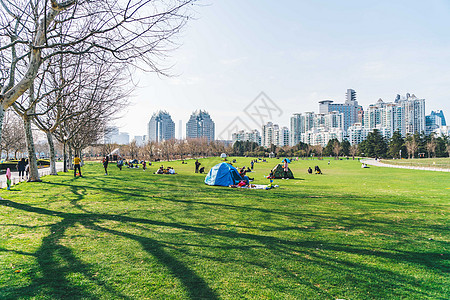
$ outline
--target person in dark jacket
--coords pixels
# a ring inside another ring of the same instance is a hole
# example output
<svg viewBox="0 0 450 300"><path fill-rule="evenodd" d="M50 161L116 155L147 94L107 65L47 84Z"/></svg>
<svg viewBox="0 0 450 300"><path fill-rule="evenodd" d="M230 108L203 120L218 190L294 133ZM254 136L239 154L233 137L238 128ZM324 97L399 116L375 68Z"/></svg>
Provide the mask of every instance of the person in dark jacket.
<svg viewBox="0 0 450 300"><path fill-rule="evenodd" d="M201 164L198 160L196 160L195 165L195 173L198 173L199 172L199 168Z"/></svg>
<svg viewBox="0 0 450 300"><path fill-rule="evenodd" d="M107 169L109 161L109 156L106 156L103 160L103 164L105 171L105 175L108 175Z"/></svg>
<svg viewBox="0 0 450 300"><path fill-rule="evenodd" d="M20 179L23 179L25 174L25 169L27 162L26 164L25 158L23 158L18 162L17 167L18 172L19 170L19 175Z"/></svg>

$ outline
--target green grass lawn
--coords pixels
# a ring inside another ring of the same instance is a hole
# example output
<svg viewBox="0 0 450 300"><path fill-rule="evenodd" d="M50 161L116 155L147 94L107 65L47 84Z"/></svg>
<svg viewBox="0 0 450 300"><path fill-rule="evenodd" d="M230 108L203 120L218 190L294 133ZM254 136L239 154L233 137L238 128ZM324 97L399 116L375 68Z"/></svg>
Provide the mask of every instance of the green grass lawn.
<svg viewBox="0 0 450 300"><path fill-rule="evenodd" d="M435 168L450 169L450 158L422 158L420 159L407 159L397 160L399 159L393 160L382 160L383 163L396 165L409 166L428 167Z"/></svg>
<svg viewBox="0 0 450 300"><path fill-rule="evenodd" d="M154 175L157 165L144 172L140 169L119 169L110 164L110 175L105 176L100 162L83 166L83 178L74 178L72 173L44 177L42 183L20 183L9 191L1 190L0 211L0 299L254 299L450 299L450 235L449 231L450 177L449 173L373 167L362 169L357 161L320 161L300 160L289 165L297 179L275 181L281 187L271 190L254 190L207 186L203 184L204 175L193 173L195 163L191 159L186 166L178 162L163 163L176 169L179 175ZM258 164L250 177L255 177L255 184L269 183L264 177L279 159ZM316 165L321 167L324 175L308 175L305 170ZM204 159L200 162L208 169L220 159ZM236 166L249 165L249 158L237 158Z"/></svg>

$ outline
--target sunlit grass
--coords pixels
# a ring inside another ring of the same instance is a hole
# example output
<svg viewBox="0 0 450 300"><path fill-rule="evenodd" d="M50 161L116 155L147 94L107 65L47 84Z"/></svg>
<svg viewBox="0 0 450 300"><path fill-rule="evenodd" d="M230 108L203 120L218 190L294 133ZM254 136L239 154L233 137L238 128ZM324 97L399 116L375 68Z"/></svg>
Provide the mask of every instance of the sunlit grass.
<svg viewBox="0 0 450 300"><path fill-rule="evenodd" d="M192 159L186 166L178 162L162 163L152 166L145 172L141 169L119 169L110 164L110 175L104 176L100 162L83 167L83 178L74 178L72 173L43 177L43 183L20 183L8 191L2 190L0 217L0 299L56 299L60 298L87 299L318 299L449 299L449 229L450 177L448 173L371 167L363 170L357 160L321 160L301 160L290 165L296 179L275 181L281 187L271 190L250 190L206 186L203 182L205 175L195 173ZM268 184L264 177L279 160L271 160L266 163L255 163L255 172L250 174L257 184ZM178 175L152 175L160 164L174 167ZM316 165L323 169L324 175L308 175L305 170ZM221 159L203 159L201 164L208 169ZM236 166L249 165L249 158L237 158Z"/></svg>
<svg viewBox="0 0 450 300"><path fill-rule="evenodd" d="M438 168L446 169L450 169L450 158L421 158L419 159L401 159L403 160L396 159L384 160L381 162L388 164L407 166L425 167Z"/></svg>

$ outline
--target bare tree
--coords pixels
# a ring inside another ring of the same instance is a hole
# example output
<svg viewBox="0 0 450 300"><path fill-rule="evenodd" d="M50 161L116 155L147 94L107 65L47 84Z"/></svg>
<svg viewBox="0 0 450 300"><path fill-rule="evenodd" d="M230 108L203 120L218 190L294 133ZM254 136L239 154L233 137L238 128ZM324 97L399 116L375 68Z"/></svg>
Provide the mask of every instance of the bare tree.
<svg viewBox="0 0 450 300"><path fill-rule="evenodd" d="M101 145L101 149L100 154L101 156L105 156L109 154L113 151L118 148L120 149L124 147L122 147L116 143L102 143ZM108 128L106 128L103 130L105 131L100 134L103 135L106 133L103 133L108 131ZM124 152L126 152L125 150Z"/></svg>
<svg viewBox="0 0 450 300"><path fill-rule="evenodd" d="M405 142L405 146L408 153L410 159L413 158L414 158L415 154L416 153L418 148L418 144L414 136L413 135L410 139Z"/></svg>
<svg viewBox="0 0 450 300"><path fill-rule="evenodd" d="M0 145L0 153L5 149L7 159L8 159L10 151L14 151L14 158L17 159L17 153L25 151L26 147L26 141L24 128L23 123L19 117L11 111L6 112L4 122L4 133L3 138Z"/></svg>
<svg viewBox="0 0 450 300"><path fill-rule="evenodd" d="M161 152L162 157L168 161L174 156L175 150L176 141L175 139L171 139L169 140L165 140L160 143L159 144Z"/></svg>
<svg viewBox="0 0 450 300"><path fill-rule="evenodd" d="M341 147L340 143L336 140L333 145L333 152L335 156L336 159L338 159L341 149Z"/></svg>
<svg viewBox="0 0 450 300"><path fill-rule="evenodd" d="M144 157L148 158L149 161L153 160L156 154L157 149L157 143L154 141L148 141L143 147Z"/></svg>
<svg viewBox="0 0 450 300"><path fill-rule="evenodd" d="M60 56L53 64L49 64L44 77L40 97L41 101L37 102L35 121L37 127L46 133L50 150L51 174L56 175L55 154L53 143L53 138L61 129L60 124L73 124L70 119L74 118L76 127L86 124L85 128L73 128L72 135L74 139L77 131L79 135L76 142L70 144L80 151L91 144L95 143L105 128L104 123L125 105L128 92L122 89L128 81L123 75L123 67L110 63L88 59L72 58L67 59ZM59 134L59 141L66 140L63 144L67 144L69 137ZM85 130L90 126L98 126L89 131ZM100 118L103 120L96 120L92 118ZM82 154L78 151L77 156Z"/></svg>
<svg viewBox="0 0 450 300"><path fill-rule="evenodd" d="M355 155L356 155L358 151L358 147L357 145L353 145L351 146L350 147L349 152L352 157L353 161L355 159Z"/></svg>
<svg viewBox="0 0 450 300"><path fill-rule="evenodd" d="M314 145L313 148L316 153L318 157L322 157L323 151L323 147L320 145Z"/></svg>
<svg viewBox="0 0 450 300"><path fill-rule="evenodd" d="M436 141L434 137L431 137L431 139L428 143L427 141L426 147L428 154L428 158L432 157L431 156L431 153L435 153L435 150L437 145Z"/></svg>
<svg viewBox="0 0 450 300"><path fill-rule="evenodd" d="M135 140L134 140L129 143L128 148L129 154L132 160L133 159L138 158L139 152L139 148Z"/></svg>
<svg viewBox="0 0 450 300"><path fill-rule="evenodd" d="M188 150L188 145L186 140L180 140L177 142L177 146L176 148L181 160L182 160L186 157Z"/></svg>
<svg viewBox="0 0 450 300"><path fill-rule="evenodd" d="M34 117L36 104L36 98L34 86L34 82L33 81L29 89L28 95L22 95L19 101L14 102L12 106L17 114L22 118L25 132L28 155L29 173L29 177L28 181L41 181L39 176L36 152L32 130L32 122Z"/></svg>
<svg viewBox="0 0 450 300"><path fill-rule="evenodd" d="M90 55L94 57L100 53L109 53L108 58L104 61L113 61L125 63L130 66L144 66L147 70L164 74L164 69L157 64L159 60L171 46L174 35L178 33L188 19L186 9L194 0L127 0L123 1L111 0L68 0L62 1L48 0L0 0L1 9L0 14L0 125L3 124L4 112L9 107L30 88L38 73L42 63L58 55Z"/></svg>

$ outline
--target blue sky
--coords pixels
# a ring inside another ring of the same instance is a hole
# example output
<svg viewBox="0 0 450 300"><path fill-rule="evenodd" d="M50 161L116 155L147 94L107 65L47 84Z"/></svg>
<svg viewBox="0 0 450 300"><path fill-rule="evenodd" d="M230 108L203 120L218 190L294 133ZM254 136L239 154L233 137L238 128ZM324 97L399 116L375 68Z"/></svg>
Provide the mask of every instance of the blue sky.
<svg viewBox="0 0 450 300"><path fill-rule="evenodd" d="M427 114L432 110L442 109L450 122L450 1L350 1L302 1L226 0L203 2L194 9L195 20L191 20L177 40L180 45L163 63L168 66L173 65L171 72L175 77L162 78L152 74L136 73L136 79L140 82L125 116L115 123L132 136L146 134L146 124L155 110L164 109L170 112L177 128L179 120L183 120L183 135L186 122L194 109L207 109L216 123L216 133L223 131L236 116L243 116L242 110L263 90L283 111L282 115L274 117L273 121L288 127L291 114L308 111L318 111L318 101L325 99L343 102L347 87L356 90L359 103L365 108L380 98L391 102L397 94L413 93L420 98L425 98Z"/></svg>

